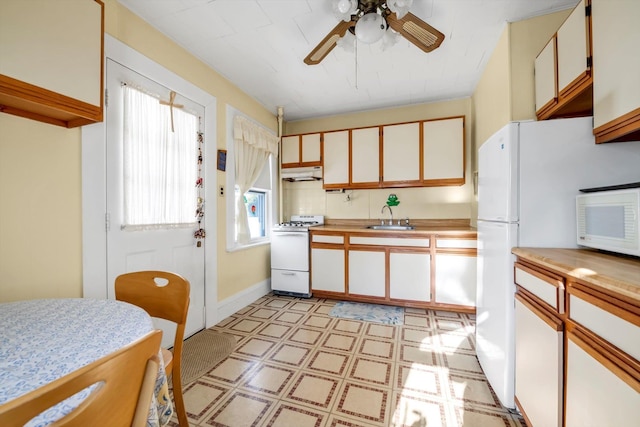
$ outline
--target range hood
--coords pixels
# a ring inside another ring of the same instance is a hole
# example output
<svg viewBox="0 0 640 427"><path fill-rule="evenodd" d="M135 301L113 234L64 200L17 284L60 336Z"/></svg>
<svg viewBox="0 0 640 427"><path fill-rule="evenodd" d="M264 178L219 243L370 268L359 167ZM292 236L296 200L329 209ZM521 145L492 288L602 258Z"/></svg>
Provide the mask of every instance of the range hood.
<svg viewBox="0 0 640 427"><path fill-rule="evenodd" d="M322 169L319 165L314 167L307 167L285 168L281 168L281 179L288 181L307 181L322 180Z"/></svg>

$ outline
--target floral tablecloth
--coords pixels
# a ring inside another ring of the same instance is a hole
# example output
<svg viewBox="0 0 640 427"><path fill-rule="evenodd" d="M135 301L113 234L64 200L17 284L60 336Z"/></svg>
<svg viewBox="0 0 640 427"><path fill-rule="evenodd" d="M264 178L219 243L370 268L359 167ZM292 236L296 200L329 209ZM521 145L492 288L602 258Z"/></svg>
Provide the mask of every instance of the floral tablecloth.
<svg viewBox="0 0 640 427"><path fill-rule="evenodd" d="M142 308L120 301L77 298L73 299L54 299L32 300L0 304L0 405L35 389L111 353L143 336L155 328L150 317ZM158 374L154 396L149 414L148 426L165 426L173 413L165 372L161 364ZM88 390L70 398L34 418L27 426L45 426L71 411L87 396Z"/></svg>

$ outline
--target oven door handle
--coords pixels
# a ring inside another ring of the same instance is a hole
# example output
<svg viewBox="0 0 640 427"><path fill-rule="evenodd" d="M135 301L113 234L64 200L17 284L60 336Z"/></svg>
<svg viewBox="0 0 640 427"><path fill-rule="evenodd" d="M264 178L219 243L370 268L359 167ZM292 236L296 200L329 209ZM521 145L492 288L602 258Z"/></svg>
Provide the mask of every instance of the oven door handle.
<svg viewBox="0 0 640 427"><path fill-rule="evenodd" d="M284 237L286 236L289 237L304 237L308 234L307 233L285 232L278 232L278 234L276 235Z"/></svg>

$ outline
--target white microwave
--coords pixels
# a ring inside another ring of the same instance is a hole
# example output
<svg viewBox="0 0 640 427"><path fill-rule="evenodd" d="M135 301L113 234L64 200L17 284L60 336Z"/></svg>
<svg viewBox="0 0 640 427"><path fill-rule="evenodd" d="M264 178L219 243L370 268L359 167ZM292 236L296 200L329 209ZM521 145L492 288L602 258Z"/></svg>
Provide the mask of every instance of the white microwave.
<svg viewBox="0 0 640 427"><path fill-rule="evenodd" d="M577 245L630 255L640 256L640 187L631 189L615 190L595 192L576 196L577 232Z"/></svg>

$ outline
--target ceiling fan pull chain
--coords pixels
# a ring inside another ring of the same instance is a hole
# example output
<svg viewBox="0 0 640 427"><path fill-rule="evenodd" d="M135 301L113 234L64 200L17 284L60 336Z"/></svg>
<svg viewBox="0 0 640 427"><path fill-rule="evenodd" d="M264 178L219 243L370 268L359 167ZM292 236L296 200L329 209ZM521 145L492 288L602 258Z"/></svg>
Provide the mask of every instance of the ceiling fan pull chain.
<svg viewBox="0 0 640 427"><path fill-rule="evenodd" d="M358 41L356 38L355 43L355 56L354 54L355 62L355 88L358 89Z"/></svg>

